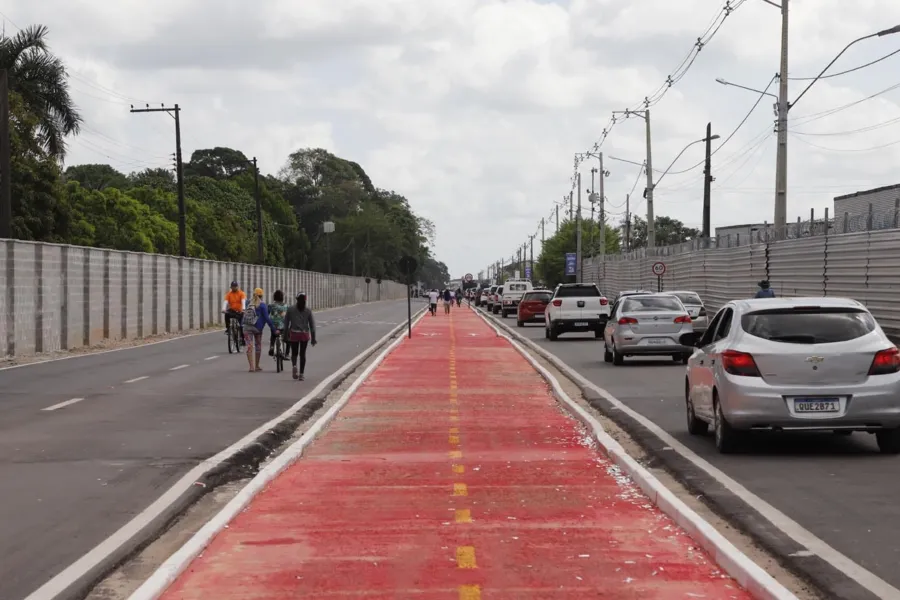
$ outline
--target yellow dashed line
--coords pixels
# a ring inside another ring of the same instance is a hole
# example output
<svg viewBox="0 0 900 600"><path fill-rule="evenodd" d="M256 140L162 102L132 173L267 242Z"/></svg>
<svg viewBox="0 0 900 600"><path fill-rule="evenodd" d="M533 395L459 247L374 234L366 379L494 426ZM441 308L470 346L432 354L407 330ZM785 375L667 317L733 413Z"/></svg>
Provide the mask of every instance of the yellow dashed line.
<svg viewBox="0 0 900 600"><path fill-rule="evenodd" d="M458 459L462 458L462 452L458 450L453 450L448 453L449 458L454 459Z"/></svg>
<svg viewBox="0 0 900 600"><path fill-rule="evenodd" d="M463 483L453 483L453 496L468 496L467 484Z"/></svg>
<svg viewBox="0 0 900 600"><path fill-rule="evenodd" d="M476 569L477 567L475 553L475 548L472 546L462 546L457 548L456 553L458 569Z"/></svg>
<svg viewBox="0 0 900 600"><path fill-rule="evenodd" d="M460 440L459 436L455 435L450 435L448 440L450 445L458 446L460 444Z"/></svg>
<svg viewBox="0 0 900 600"><path fill-rule="evenodd" d="M455 521L458 523L472 523L471 513L469 509L457 509L455 512Z"/></svg>
<svg viewBox="0 0 900 600"><path fill-rule="evenodd" d="M465 472L465 468L464 465L457 464L453 464L452 469L453 473L457 474L461 474Z"/></svg>
<svg viewBox="0 0 900 600"><path fill-rule="evenodd" d="M481 600L481 591L480 586L476 585L460 585L459 588L459 600Z"/></svg>
<svg viewBox="0 0 900 600"><path fill-rule="evenodd" d="M459 429L456 427L451 427L449 431L450 434L459 434Z"/></svg>
<svg viewBox="0 0 900 600"><path fill-rule="evenodd" d="M459 421L459 417L458 414L454 414L456 413L452 414L451 413L450 418L451 422L457 422Z"/></svg>

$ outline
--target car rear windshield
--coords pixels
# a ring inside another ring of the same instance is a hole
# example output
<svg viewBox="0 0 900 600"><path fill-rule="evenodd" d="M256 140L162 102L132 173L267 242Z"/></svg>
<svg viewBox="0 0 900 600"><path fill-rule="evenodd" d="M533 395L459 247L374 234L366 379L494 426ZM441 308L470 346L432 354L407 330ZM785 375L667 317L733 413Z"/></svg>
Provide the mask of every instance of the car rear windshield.
<svg viewBox="0 0 900 600"><path fill-rule="evenodd" d="M583 286L564 286L559 288L556 292L556 298L579 297L600 297L601 293L597 287L592 285L585 285Z"/></svg>
<svg viewBox="0 0 900 600"><path fill-rule="evenodd" d="M866 311L850 308L811 307L807 309L799 309L793 308L764 310L746 314L741 319L741 326L744 331L753 336L768 340L787 343L806 344L837 343L857 339L875 330L876 323L873 317Z"/></svg>
<svg viewBox="0 0 900 600"><path fill-rule="evenodd" d="M623 312L629 313L638 312L677 311L684 311L683 307L677 298L669 296L630 296L624 301Z"/></svg>
<svg viewBox="0 0 900 600"><path fill-rule="evenodd" d="M507 287L506 291L524 291L528 288L526 284L509 284Z"/></svg>
<svg viewBox="0 0 900 600"><path fill-rule="evenodd" d="M530 292L525 294L523 298L523 302L532 301L548 302L551 298L551 294L547 292Z"/></svg>
<svg viewBox="0 0 900 600"><path fill-rule="evenodd" d="M702 305L702 301L698 294L694 293L672 293L673 296L675 296L681 300L683 304L688 305Z"/></svg>

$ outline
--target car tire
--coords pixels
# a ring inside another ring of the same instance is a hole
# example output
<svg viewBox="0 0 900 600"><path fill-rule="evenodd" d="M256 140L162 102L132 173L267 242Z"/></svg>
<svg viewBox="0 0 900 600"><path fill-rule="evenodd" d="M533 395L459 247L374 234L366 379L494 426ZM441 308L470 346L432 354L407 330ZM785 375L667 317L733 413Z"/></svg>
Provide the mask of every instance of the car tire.
<svg viewBox="0 0 900 600"><path fill-rule="evenodd" d="M595 335L595 339L601 339L603 336L603 331L601 330L595 330L594 333Z"/></svg>
<svg viewBox="0 0 900 600"><path fill-rule="evenodd" d="M619 366L624 365L624 355L620 354L613 344L612 355L612 361L614 365Z"/></svg>
<svg viewBox="0 0 900 600"><path fill-rule="evenodd" d="M877 431L875 435L879 450L882 454L891 454L893 455L900 454L900 429L894 429Z"/></svg>
<svg viewBox="0 0 900 600"><path fill-rule="evenodd" d="M690 393L690 385L687 379L685 381L685 397L687 424L687 429L689 434L698 436L708 434L709 424L696 417Z"/></svg>
<svg viewBox="0 0 900 600"><path fill-rule="evenodd" d="M677 363L681 362L682 358L682 355L680 354L676 354L672 355L673 362Z"/></svg>
<svg viewBox="0 0 900 600"><path fill-rule="evenodd" d="M719 453L724 454L731 454L737 451L740 439L739 432L732 428L725 418L716 392L714 392L714 408L715 420L714 424L715 436L715 444Z"/></svg>
<svg viewBox="0 0 900 600"><path fill-rule="evenodd" d="M553 325L551 325L549 331L549 339L552 341L557 341L558 339L558 335L559 335L556 329Z"/></svg>
<svg viewBox="0 0 900 600"><path fill-rule="evenodd" d="M545 339L550 339L550 332L549 327L545 326Z"/></svg>
<svg viewBox="0 0 900 600"><path fill-rule="evenodd" d="M508 312L507 310L501 310L501 316L504 320L505 319L507 318L509 313Z"/></svg>
<svg viewBox="0 0 900 600"><path fill-rule="evenodd" d="M687 365L689 361L691 355L687 353L683 353L681 357L681 362L683 365Z"/></svg>
<svg viewBox="0 0 900 600"><path fill-rule="evenodd" d="M525 323L521 320L518 320L517 318L517 327L524 327Z"/></svg>
<svg viewBox="0 0 900 600"><path fill-rule="evenodd" d="M611 352L609 350L604 339L604 353L603 355L605 364L606 363L612 363L613 361L613 356Z"/></svg>

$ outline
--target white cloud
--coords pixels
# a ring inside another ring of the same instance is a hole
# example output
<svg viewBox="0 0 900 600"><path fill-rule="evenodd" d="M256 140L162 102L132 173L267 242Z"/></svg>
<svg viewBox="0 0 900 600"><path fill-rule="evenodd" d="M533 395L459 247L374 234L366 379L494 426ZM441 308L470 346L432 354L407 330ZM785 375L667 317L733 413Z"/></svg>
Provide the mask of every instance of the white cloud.
<svg viewBox="0 0 900 600"><path fill-rule="evenodd" d="M613 111L634 106L665 82L725 0L558 0L381 0L260 0L256 2L183 0L179 2L12 0L2 10L18 26L40 22L50 27L52 48L71 65L75 96L87 119L88 130L72 143L69 163L108 161L124 170L171 164L172 121L164 115L131 115L127 105L164 102L183 106L184 155L199 147L232 146L259 158L264 169L275 173L293 149L319 145L362 164L377 185L405 194L415 209L438 225L437 253L455 275L478 270L519 247L568 191L574 153L589 150ZM822 114L887 88L897 82L899 55L864 70L817 83L791 111L789 219L825 209L835 195L897 182L894 167L900 155L900 89L830 115ZM778 10L761 0L745 0L701 53L687 74L652 111L654 168L664 170L687 143L702 138L708 121L724 139L757 100L753 93L716 84L716 76L752 88L764 87L778 69L780 26ZM775 148L771 99L766 97L738 134L714 158L713 225L772 219ZM893 0L792 0L791 77L815 75L849 41L900 22L900 4ZM644 121L632 119L616 125L605 144L608 209L618 221L639 167L610 159L644 160ZM688 149L657 189L656 212L700 226L702 190L701 170L675 173L702 161L702 143ZM834 67L839 70L863 64L900 47L899 35L857 43ZM646 209L639 180L630 206L639 214ZM791 80L791 98L796 98L807 82ZM585 188L595 160L581 165Z"/></svg>

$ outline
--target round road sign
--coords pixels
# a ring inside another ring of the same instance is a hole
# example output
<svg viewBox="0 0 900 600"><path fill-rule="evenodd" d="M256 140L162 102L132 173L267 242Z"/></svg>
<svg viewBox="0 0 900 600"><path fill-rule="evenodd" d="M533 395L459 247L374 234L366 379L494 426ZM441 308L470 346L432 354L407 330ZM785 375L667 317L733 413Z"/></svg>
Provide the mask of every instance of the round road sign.
<svg viewBox="0 0 900 600"><path fill-rule="evenodd" d="M464 278L466 282L470 282L473 280L473 276L471 273L467 273L464 277Z"/></svg>
<svg viewBox="0 0 900 600"><path fill-rule="evenodd" d="M652 266L652 273L658 277L660 277L664 275L666 271L666 265L661 262L655 262Z"/></svg>

